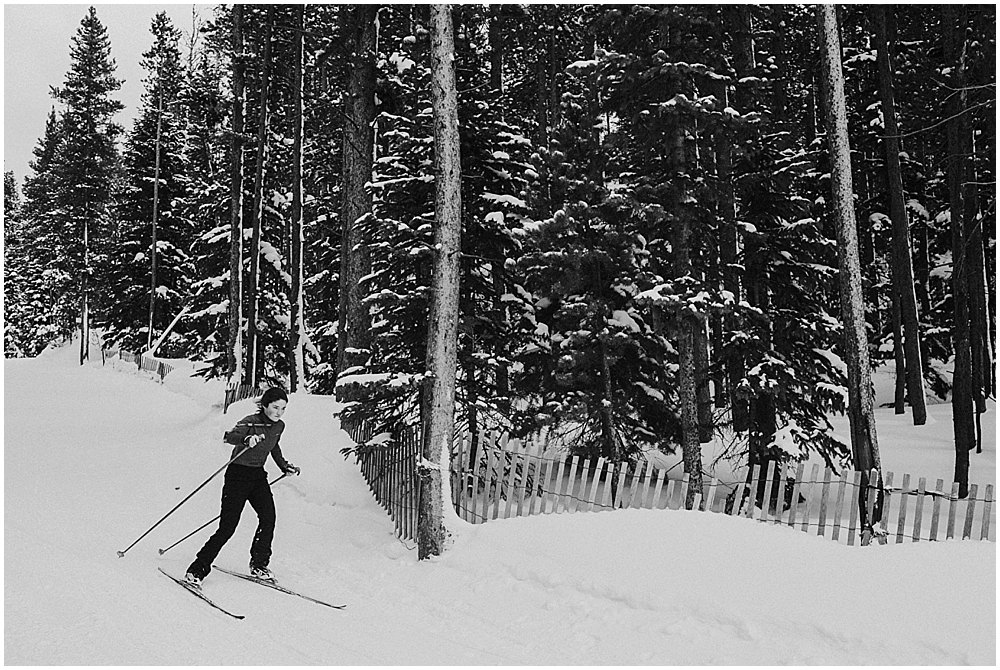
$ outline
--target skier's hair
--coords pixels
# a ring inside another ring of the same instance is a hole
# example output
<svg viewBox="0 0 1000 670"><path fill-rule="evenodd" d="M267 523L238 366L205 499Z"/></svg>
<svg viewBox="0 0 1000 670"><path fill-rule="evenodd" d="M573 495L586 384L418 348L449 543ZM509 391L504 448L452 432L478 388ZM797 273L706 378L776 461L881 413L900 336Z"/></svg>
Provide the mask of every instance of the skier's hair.
<svg viewBox="0 0 1000 670"><path fill-rule="evenodd" d="M287 393L282 389L278 387L273 387L265 391L257 404L261 410L277 400L281 400L288 401Z"/></svg>

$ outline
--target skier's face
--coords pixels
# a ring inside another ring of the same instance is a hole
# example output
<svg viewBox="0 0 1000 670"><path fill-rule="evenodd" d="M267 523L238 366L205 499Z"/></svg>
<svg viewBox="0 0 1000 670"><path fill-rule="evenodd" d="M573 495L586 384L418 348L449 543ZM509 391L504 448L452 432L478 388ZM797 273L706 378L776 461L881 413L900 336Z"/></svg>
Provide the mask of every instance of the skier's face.
<svg viewBox="0 0 1000 670"><path fill-rule="evenodd" d="M278 421L283 415L287 406L287 401L279 399L263 407L264 414L272 421Z"/></svg>

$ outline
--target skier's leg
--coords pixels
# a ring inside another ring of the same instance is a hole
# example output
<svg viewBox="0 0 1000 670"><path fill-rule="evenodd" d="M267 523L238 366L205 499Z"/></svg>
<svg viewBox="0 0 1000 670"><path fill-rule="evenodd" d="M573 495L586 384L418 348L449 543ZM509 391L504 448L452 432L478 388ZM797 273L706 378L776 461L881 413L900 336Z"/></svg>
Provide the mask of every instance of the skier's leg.
<svg viewBox="0 0 1000 670"><path fill-rule="evenodd" d="M246 501L249 490L248 482L230 476L228 470L222 494L220 522L217 530L209 539L198 553L196 558L187 571L202 579L211 571L211 565L223 547L236 531Z"/></svg>
<svg viewBox="0 0 1000 670"><path fill-rule="evenodd" d="M258 487L250 494L249 501L258 516L258 525L250 551L251 566L267 568L271 554L271 547L275 525L276 515L272 491L267 485L265 476L263 487Z"/></svg>

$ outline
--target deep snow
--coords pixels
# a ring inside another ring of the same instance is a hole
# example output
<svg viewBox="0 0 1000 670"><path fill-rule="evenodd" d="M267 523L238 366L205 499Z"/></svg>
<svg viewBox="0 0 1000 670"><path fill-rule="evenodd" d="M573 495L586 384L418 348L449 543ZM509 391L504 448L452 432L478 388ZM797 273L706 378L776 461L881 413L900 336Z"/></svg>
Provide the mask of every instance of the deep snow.
<svg viewBox="0 0 1000 670"><path fill-rule="evenodd" d="M116 555L228 459L220 435L253 406L248 400L221 414L222 387L190 379L182 366L159 385L123 364L75 366L75 352L67 348L4 363L5 524L4 655L5 664L137 665L300 665L849 664L996 664L996 543L948 541L852 548L792 530L714 514L642 510L526 517L457 528L453 546L444 556L423 563L393 535L390 520L373 500L356 467L338 453L349 438L338 429L331 398L295 394L288 407L282 451L303 473L274 486L278 518L272 567L283 584L349 607L340 613L214 572L205 583L206 593L247 618L234 621L200 603L164 578L155 567L181 574L211 530L207 529L160 557L158 551L217 514L221 474L122 558ZM921 476L950 478L950 421L941 405L918 450L892 430L892 411L879 411L879 441L887 467ZM217 560L220 565L243 569L255 521L248 508L239 531ZM973 455L973 482L995 483L995 427L983 455Z"/></svg>

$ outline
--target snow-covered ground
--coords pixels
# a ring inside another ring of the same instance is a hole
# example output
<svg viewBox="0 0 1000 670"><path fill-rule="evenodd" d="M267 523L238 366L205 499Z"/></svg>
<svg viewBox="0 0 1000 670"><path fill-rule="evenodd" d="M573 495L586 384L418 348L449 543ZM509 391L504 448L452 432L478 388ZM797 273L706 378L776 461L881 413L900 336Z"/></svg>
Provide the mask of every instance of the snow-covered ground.
<svg viewBox="0 0 1000 670"><path fill-rule="evenodd" d="M214 572L205 583L206 594L247 617L235 621L199 602L158 573L156 567L181 574L212 527L160 556L161 549L218 514L220 475L120 559L121 551L228 459L221 433L254 407L248 400L221 414L221 387L188 378L182 365L162 385L141 376L126 364L76 366L69 348L4 363L4 446L4 663L12 665L271 665L880 664L996 664L996 543L967 541L850 547L795 531L715 514L646 510L526 517L457 528L454 544L444 556L423 563L393 535L390 520L373 500L356 467L338 453L349 438L337 428L332 398L294 394L288 407L282 450L303 472L274 486L278 518L272 567L283 584L349 607L335 611ZM878 414L880 444L886 469L950 481L952 462L948 404L931 408L933 423L916 432L885 409ZM249 508L238 532L216 561L219 565L244 569L255 520ZM995 423L992 405L984 454L973 454L972 481L995 484Z"/></svg>

